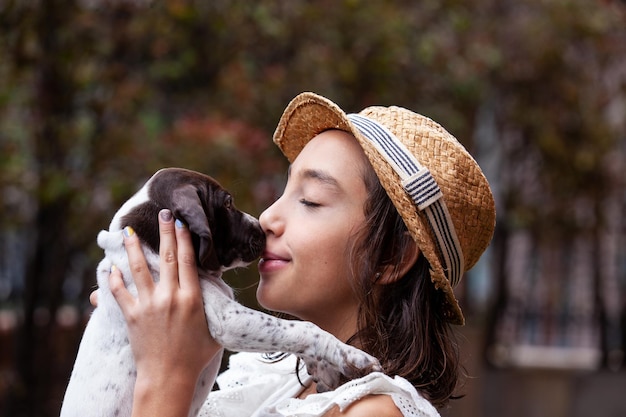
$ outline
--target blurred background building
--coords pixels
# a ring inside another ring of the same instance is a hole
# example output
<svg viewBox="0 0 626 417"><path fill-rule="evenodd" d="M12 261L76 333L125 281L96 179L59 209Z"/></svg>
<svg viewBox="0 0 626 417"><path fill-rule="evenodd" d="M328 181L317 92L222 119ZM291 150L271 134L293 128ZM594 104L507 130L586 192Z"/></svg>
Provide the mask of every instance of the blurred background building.
<svg viewBox="0 0 626 417"><path fill-rule="evenodd" d="M95 284L95 267L102 255L94 239L118 208L157 168L178 165L212 174L234 193L239 207L257 215L281 193L287 164L271 143L271 135L286 103L301 91L318 91L352 112L372 104L404 106L439 121L475 155L493 186L499 218L491 247L457 290L469 323L459 331L469 378L458 393L465 396L443 411L444 416L607 417L626 416L626 224L623 218L626 211L626 3L618 0L422 0L319 0L259 1L221 0L0 0L0 416L57 416L85 322L91 310L87 299ZM243 302L255 308L256 269L252 268L227 276Z"/></svg>

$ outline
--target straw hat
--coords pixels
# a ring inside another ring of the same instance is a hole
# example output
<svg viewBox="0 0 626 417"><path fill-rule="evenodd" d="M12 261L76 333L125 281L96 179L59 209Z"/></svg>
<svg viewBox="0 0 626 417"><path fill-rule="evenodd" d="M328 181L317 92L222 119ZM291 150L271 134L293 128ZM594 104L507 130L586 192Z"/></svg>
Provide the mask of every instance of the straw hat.
<svg viewBox="0 0 626 417"><path fill-rule="evenodd" d="M431 119L399 107L369 107L357 114L348 115L330 100L313 93L303 93L294 98L283 113L274 136L274 141L291 163L310 140L327 129L338 129L351 133L359 142L383 186L430 265L431 280L437 289L445 292L446 300L443 310L448 322L464 325L464 317L452 290L464 273L473 266L491 241L495 225L495 205L489 185L477 163L459 142L442 127Z"/></svg>

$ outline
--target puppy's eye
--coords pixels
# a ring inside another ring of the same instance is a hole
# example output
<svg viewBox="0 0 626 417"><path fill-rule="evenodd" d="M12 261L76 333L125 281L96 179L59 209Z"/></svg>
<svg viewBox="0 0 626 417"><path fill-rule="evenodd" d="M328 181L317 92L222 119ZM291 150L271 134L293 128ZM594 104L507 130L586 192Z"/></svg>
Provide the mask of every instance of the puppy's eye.
<svg viewBox="0 0 626 417"><path fill-rule="evenodd" d="M233 200L231 196L227 196L224 202L224 208L225 208L229 210L232 208L233 204Z"/></svg>

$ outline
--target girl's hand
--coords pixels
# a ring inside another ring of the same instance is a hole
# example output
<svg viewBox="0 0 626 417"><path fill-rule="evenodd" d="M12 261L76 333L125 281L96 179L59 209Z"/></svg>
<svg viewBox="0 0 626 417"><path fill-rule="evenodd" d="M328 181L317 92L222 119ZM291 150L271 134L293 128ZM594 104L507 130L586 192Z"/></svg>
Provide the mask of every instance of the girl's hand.
<svg viewBox="0 0 626 417"><path fill-rule="evenodd" d="M131 228L124 229L125 245L138 294L136 298L125 288L120 271L114 268L109 277L110 288L121 308L127 322L130 342L137 369L133 415L144 415L150 412L154 415L186 415L194 392L196 382L201 372L222 348L210 336L204 311L193 246L188 228L179 221L174 221L170 210L162 210L159 215L160 245L160 282L154 283L141 248L139 239Z"/></svg>

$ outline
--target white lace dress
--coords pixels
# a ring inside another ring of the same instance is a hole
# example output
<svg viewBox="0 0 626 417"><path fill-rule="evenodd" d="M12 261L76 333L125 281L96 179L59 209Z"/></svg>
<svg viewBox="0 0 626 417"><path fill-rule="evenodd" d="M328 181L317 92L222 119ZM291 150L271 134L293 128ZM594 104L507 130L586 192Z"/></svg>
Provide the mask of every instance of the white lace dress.
<svg viewBox="0 0 626 417"><path fill-rule="evenodd" d="M230 356L229 369L218 376L217 381L220 389L210 393L199 415L201 417L267 417L290 416L307 417L322 416L336 405L343 410L355 401L369 394L388 394L405 417L439 417L438 411L426 400L422 397L408 381L400 377L391 378L381 373L373 373L365 377L351 381L330 392L309 395L304 399L295 398L303 389L296 375L296 357L289 356L279 361L271 361L256 353L240 353ZM304 368L299 369L300 381L306 385L311 381Z"/></svg>

